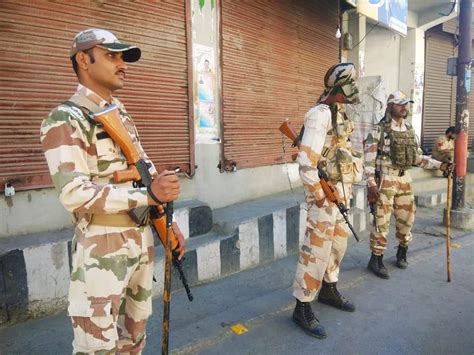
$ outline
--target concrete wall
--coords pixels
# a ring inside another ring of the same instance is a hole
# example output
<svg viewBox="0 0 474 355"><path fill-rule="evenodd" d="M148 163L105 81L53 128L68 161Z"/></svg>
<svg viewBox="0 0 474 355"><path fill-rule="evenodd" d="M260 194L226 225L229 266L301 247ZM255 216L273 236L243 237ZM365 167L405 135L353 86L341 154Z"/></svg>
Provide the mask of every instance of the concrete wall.
<svg viewBox="0 0 474 355"><path fill-rule="evenodd" d="M367 35L365 49L365 76L374 76L381 75L387 88L387 92L398 90L400 73L400 52L401 40L400 35L394 33L394 32L379 26L375 27L372 31L371 29L374 24L368 23L366 28L366 32L371 31Z"/></svg>
<svg viewBox="0 0 474 355"><path fill-rule="evenodd" d="M50 189L32 190L28 191L18 192L12 197L8 197L2 196L0 202L0 237L4 237L32 233L36 233L66 228L71 225L71 217L60 204L55 189Z"/></svg>

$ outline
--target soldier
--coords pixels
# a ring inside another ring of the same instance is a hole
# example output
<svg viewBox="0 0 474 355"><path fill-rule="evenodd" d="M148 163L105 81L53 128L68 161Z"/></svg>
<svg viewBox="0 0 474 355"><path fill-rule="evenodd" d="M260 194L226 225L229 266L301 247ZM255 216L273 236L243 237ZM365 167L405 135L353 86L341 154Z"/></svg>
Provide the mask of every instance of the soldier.
<svg viewBox="0 0 474 355"><path fill-rule="evenodd" d="M159 174L143 150L133 120L119 100L111 95L124 86L128 63L136 62L142 54L138 47L120 42L111 32L100 29L89 29L75 35L70 53L70 58L79 83L76 93L66 102L55 108L43 122L41 128L41 140L52 179L61 203L74 216L75 232L72 244L72 269L68 300L68 314L71 318L74 335L73 348L75 353L110 353L121 352L140 353L145 345L146 323L152 309L151 303L154 249L152 232L149 225L137 226L127 214L130 209L174 200L178 197L180 190L178 178L173 172L165 171ZM96 112L111 104L119 106L120 117L142 158L148 162L150 173L155 177L148 194L146 188L133 187L132 182L113 184L113 172L128 169L126 159L118 146L101 127L95 125L87 111ZM180 258L184 253L184 238L175 223L173 229L179 241Z"/></svg>
<svg viewBox="0 0 474 355"><path fill-rule="evenodd" d="M432 151L432 158L444 162L452 162L454 159L454 148L455 130L455 126L451 126L446 130L444 135L438 137L434 143Z"/></svg>
<svg viewBox="0 0 474 355"><path fill-rule="evenodd" d="M318 301L352 313L355 309L354 304L342 296L336 288L341 261L346 250L349 231L338 208L332 202L328 202L322 189L318 172L318 164L323 166L347 205L351 195L352 183L362 178L362 160L354 157L349 138L353 130L353 122L345 115L344 108L346 103L359 103L358 91L355 80L356 74L353 63L341 63L330 68L324 78L325 90L314 107L306 113L298 157L300 176L304 186L308 211L305 239L300 251L299 260L293 286L293 295L297 300L292 319L308 334L317 338L326 338L326 331L314 314L310 304L319 292Z"/></svg>
<svg viewBox="0 0 474 355"><path fill-rule="evenodd" d="M445 172L453 168L451 163L442 163L427 156L423 156L419 148L413 127L405 120L408 114L408 104L414 102L399 90L389 95L387 102L386 115L374 128L364 141L365 171L368 188L368 202L376 205L376 217L370 236L370 246L372 253L368 268L376 275L385 279L389 279L389 273L383 263L383 255L386 248L392 210L396 219L396 237L399 242L396 258L396 266L402 269L408 268L407 253L408 245L412 238L411 230L415 219L415 200L411 184L412 180L408 170L413 166L419 166L425 169L440 169Z"/></svg>

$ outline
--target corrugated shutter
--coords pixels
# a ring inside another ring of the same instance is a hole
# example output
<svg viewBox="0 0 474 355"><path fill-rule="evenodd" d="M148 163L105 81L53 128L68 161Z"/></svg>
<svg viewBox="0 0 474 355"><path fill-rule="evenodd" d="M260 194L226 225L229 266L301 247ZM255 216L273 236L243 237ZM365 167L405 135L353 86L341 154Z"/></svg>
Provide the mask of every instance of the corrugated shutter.
<svg viewBox="0 0 474 355"><path fill-rule="evenodd" d="M137 64L130 64L125 89L116 93L135 119L145 150L158 167L180 166L191 174L194 167L192 149L193 134L190 129L188 106L188 68L185 0L164 2L68 1L51 2L41 1L0 1L0 40L2 47L0 54L0 181L2 190L5 181L13 181L17 189L51 186L48 172L39 141L39 127L42 119L58 104L68 99L75 90L77 82L68 57L69 49L73 36L81 30L92 27L106 28L114 32L123 41L137 44L142 50L142 58Z"/></svg>
<svg viewBox="0 0 474 355"><path fill-rule="evenodd" d="M434 33L426 34L425 45L425 51L426 55L425 62L424 108L423 112L422 139L423 148L427 151L431 152L433 144L436 138L444 133L447 128L454 123L455 117L456 77L450 76L446 74L447 68L447 58L456 55L455 48L452 41L452 36Z"/></svg>
<svg viewBox="0 0 474 355"><path fill-rule="evenodd" d="M328 68L338 61L339 45L334 35L338 20L338 2L329 0L325 1L306 1L302 0L277 2L263 1L242 1L222 0L222 49L223 147L224 165L228 168L234 161L238 168L243 168L282 163L282 140L278 128L284 118L290 118L297 130L302 123L304 114L314 103L323 90L323 77Z"/></svg>

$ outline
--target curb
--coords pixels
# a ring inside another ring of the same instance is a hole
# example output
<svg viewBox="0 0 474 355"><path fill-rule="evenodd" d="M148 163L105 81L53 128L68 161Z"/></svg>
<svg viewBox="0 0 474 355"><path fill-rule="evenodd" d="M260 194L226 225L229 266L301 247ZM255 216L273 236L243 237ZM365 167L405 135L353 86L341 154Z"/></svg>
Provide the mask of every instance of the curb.
<svg viewBox="0 0 474 355"><path fill-rule="evenodd" d="M183 202L175 212L175 217L187 240L187 249L183 269L190 287L205 283L296 253L304 237L307 211L302 192L292 194L280 194L212 211L208 206L198 201ZM0 325L9 324L60 312L66 310L71 264L71 246L72 229L61 231L61 236L42 244L25 242L23 248L12 248L5 250L5 240L0 246ZM164 249L158 246L155 250L155 274L157 281L153 285L153 297L162 295L164 268ZM366 220L367 212L354 206L348 216L357 232L364 230L367 225ZM173 271L172 291L183 287L176 271ZM361 197L356 204L363 203ZM160 244L155 240L155 246ZM31 236L25 239L32 240Z"/></svg>

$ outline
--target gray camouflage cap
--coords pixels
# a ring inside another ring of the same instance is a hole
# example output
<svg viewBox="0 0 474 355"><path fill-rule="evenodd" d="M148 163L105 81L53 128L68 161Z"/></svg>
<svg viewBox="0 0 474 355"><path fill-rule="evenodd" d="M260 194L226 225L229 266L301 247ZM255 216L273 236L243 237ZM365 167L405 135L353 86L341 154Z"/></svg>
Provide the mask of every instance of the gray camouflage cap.
<svg viewBox="0 0 474 355"><path fill-rule="evenodd" d="M391 103L395 104L404 105L408 103L414 103L414 101L406 96L403 92L399 91L395 91L389 95L387 100L387 104L391 104Z"/></svg>
<svg viewBox="0 0 474 355"><path fill-rule="evenodd" d="M115 35L109 31L101 29L88 29L78 33L74 38L70 53L70 58L72 58L77 52L86 50L95 47L103 48L113 52L123 52L123 60L126 62L134 62L139 60L141 56L141 51L137 46L124 43L121 43Z"/></svg>

